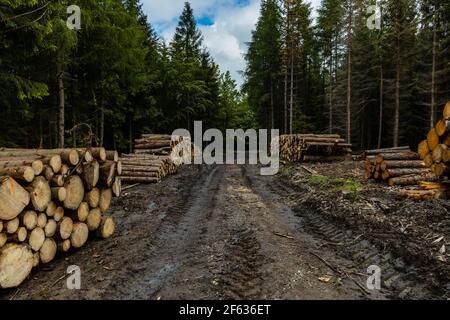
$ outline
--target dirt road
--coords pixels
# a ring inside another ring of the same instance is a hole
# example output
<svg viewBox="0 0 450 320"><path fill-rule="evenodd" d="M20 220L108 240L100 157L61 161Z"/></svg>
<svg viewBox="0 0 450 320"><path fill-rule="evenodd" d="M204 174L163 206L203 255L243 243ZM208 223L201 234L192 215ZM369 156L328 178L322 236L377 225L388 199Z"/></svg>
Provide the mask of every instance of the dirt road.
<svg viewBox="0 0 450 320"><path fill-rule="evenodd" d="M50 264L39 269L18 289L2 292L3 299L368 299L438 297L416 278L409 278L410 271L400 257L373 245L356 231L312 213L303 207L294 207L289 199L302 197L301 192L293 190L280 176L261 177L257 166L230 166L184 166L179 173L156 185L139 186L128 191L113 204L112 213L118 223L117 232L113 239L92 241L82 250L59 258ZM384 271L382 290L367 290L367 268L372 264L379 264ZM82 290L68 290L66 286L66 270L69 265L79 265L82 273Z"/></svg>

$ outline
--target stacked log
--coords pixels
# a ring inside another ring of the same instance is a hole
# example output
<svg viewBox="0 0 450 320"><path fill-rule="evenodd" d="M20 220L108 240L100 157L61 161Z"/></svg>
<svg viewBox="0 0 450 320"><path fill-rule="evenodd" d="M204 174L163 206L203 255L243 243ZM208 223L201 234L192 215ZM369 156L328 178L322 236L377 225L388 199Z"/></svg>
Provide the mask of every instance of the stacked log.
<svg viewBox="0 0 450 320"><path fill-rule="evenodd" d="M450 106L450 102L448 102L445 107L443 112L443 116L428 133L426 139L419 143L418 150L419 157L425 162L426 166L431 168L432 172L439 177L446 177L450 176Z"/></svg>
<svg viewBox="0 0 450 320"><path fill-rule="evenodd" d="M291 135L281 135L279 140L280 154L281 159L291 162L324 162L341 161L345 160L350 156L352 151L351 149L352 145L344 142L346 141L339 136L341 135L333 134L320 135L312 134L295 134Z"/></svg>
<svg viewBox="0 0 450 320"><path fill-rule="evenodd" d="M135 153L131 154L124 154L119 158L122 166L121 181L127 183L157 183L167 176L176 173L179 165L173 161L171 155L174 149L178 144L183 142L183 137L157 134L143 134L141 138L135 140Z"/></svg>
<svg viewBox="0 0 450 320"><path fill-rule="evenodd" d="M431 171L426 165L424 161L420 159L418 153L411 151L409 147L398 147L394 148L369 150L364 151L366 155L365 166L365 179L374 179L378 181L385 181L391 186L396 186L415 185L420 181L433 181L435 178Z"/></svg>
<svg viewBox="0 0 450 320"><path fill-rule="evenodd" d="M33 267L51 262L59 250L63 252L82 247L86 242L90 234L106 238L113 234L115 226L114 221L107 213L113 196L120 196L120 165L117 152L107 151L103 148L75 149L12 149L0 148L0 288L9 288L18 286L30 273Z"/></svg>

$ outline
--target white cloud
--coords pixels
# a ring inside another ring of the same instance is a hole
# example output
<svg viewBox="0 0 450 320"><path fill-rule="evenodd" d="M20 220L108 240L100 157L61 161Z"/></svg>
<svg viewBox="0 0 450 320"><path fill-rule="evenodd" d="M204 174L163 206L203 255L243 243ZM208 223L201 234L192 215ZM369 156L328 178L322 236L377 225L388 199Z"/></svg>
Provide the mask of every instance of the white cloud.
<svg viewBox="0 0 450 320"><path fill-rule="evenodd" d="M245 69L245 62L244 55L247 49L246 43L250 41L251 37L251 32L254 28L259 16L260 4L261 0L249 0L243 5L236 4L238 0L189 0L197 18L207 16L211 17L214 24L210 26L199 26L204 38L204 43L207 48L216 62L220 67L222 72L229 71L240 86L243 82L242 76L238 72ZM178 18L182 11L184 4L184 0L143 0L145 13L149 16L150 21L156 28L159 33L166 41L170 41L174 33L177 24ZM312 4L314 8L318 8L321 0L312 0Z"/></svg>

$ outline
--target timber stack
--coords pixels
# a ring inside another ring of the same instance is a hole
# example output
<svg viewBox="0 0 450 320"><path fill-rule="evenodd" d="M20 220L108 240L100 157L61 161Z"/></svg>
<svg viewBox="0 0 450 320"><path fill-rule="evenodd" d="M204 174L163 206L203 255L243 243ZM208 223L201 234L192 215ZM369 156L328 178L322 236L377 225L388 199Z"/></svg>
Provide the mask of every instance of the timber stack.
<svg viewBox="0 0 450 320"><path fill-rule="evenodd" d="M113 196L119 197L121 190L120 174L122 170L117 151L107 151L103 148L53 149L14 149L0 148L0 288L11 288L19 285L28 277L33 267L51 262L58 252L65 252L82 247L91 235L106 238L114 235L115 223L112 217L107 214Z"/></svg>
<svg viewBox="0 0 450 320"><path fill-rule="evenodd" d="M123 171L121 176L121 180L126 183L157 183L167 176L176 173L180 164L173 161L172 153L177 146L184 141L182 136L176 136L157 134L143 134L140 139L136 139L134 147L135 150L133 154L123 154L120 159Z"/></svg>
<svg viewBox="0 0 450 320"><path fill-rule="evenodd" d="M443 116L428 133L426 139L419 143L418 150L419 157L423 160L426 166L430 168L435 175L439 177L448 177L450 173L450 102L448 102L443 111Z"/></svg>
<svg viewBox="0 0 450 320"><path fill-rule="evenodd" d="M352 151L351 149L352 145L344 142L346 141L340 137L342 136L335 134L326 134L322 135L314 134L293 134L291 135L281 135L279 139L280 157L284 160L291 162L325 162L342 161L348 159L350 156Z"/></svg>
<svg viewBox="0 0 450 320"><path fill-rule="evenodd" d="M382 149L366 150L365 153L366 157L365 164L365 179L374 179L378 181L385 181L391 186L417 185L421 181L426 181L430 182L436 180L436 178L432 172L420 158L418 153L414 152L408 146L404 147L398 147Z"/></svg>

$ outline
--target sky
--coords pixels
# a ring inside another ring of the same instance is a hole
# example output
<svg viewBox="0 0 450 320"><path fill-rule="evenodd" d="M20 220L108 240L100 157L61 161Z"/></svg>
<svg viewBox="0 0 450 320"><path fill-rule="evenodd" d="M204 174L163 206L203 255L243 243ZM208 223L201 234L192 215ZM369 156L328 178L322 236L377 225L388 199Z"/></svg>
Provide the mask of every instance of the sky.
<svg viewBox="0 0 450 320"><path fill-rule="evenodd" d="M260 0L190 0L199 28L203 34L204 44L220 68L221 72L229 71L239 86L243 83L243 79L239 71L245 70L245 64L244 55L247 49L246 43L251 40L251 32L254 28L259 16ZM180 15L184 5L184 0L142 0L144 12L148 17L152 25L156 30L161 38L168 42L172 39ZM321 0L309 0L313 8L317 9ZM313 17L317 14L313 10Z"/></svg>

